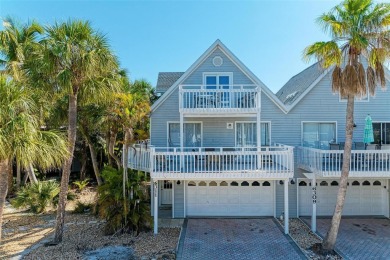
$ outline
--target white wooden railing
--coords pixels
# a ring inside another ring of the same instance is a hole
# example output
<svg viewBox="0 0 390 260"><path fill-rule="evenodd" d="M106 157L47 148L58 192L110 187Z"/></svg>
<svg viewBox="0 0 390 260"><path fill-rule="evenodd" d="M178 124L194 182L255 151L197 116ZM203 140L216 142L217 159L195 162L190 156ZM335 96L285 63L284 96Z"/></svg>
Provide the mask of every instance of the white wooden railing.
<svg viewBox="0 0 390 260"><path fill-rule="evenodd" d="M342 165L344 156L344 150L326 150L304 147L298 147L297 151L298 155L298 167L314 173L324 177L339 177L341 174ZM350 164L349 166L350 170L349 176L354 177L390 177L390 150L352 150Z"/></svg>
<svg viewBox="0 0 390 260"><path fill-rule="evenodd" d="M188 112L192 111L194 112L207 111L212 112L225 111L229 111L233 110L238 112L243 111L256 111L256 109L260 107L259 88L255 85L230 85L228 89L223 89L223 87L213 86L217 89L208 89L203 85L181 85L179 92L179 110Z"/></svg>
<svg viewBox="0 0 390 260"><path fill-rule="evenodd" d="M289 178L293 177L294 166L293 155L293 147L281 145L276 145L271 147L247 148L230 148L226 147L214 148L200 147L202 148L178 148L144 147L134 147L129 150L129 167L132 168L150 172L153 178L165 177L190 178L204 178L209 177L220 178L237 177L239 173L238 177Z"/></svg>

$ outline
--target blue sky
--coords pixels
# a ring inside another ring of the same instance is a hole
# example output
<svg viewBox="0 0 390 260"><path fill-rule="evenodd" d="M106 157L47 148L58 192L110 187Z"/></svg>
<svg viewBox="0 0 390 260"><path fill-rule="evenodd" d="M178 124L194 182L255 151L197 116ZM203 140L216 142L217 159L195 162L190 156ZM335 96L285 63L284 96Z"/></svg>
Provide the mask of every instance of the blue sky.
<svg viewBox="0 0 390 260"><path fill-rule="evenodd" d="M152 1L145 0L133 1L118 0L94 1L90 0L74 1L59 0L47 1L32 0L28 1L12 0L0 0L0 17L12 16L23 22L34 19L43 24L65 21L71 18L90 20L94 28L106 34L114 51L119 58L122 67L128 70L131 80L143 78L155 85L159 71L185 71L216 39L220 39L232 52L274 92L281 88L290 78L311 64L302 61L302 52L305 47L313 42L328 39L327 35L320 29L315 20L319 15L336 5L339 1L324 0L256 1Z"/></svg>

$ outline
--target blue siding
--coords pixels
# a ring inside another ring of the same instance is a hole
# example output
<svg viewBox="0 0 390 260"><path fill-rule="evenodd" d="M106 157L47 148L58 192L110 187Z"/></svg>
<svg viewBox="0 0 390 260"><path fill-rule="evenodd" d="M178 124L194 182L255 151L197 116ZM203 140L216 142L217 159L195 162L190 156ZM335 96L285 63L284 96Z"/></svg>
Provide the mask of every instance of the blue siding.
<svg viewBox="0 0 390 260"><path fill-rule="evenodd" d="M254 84L254 82L249 79L220 49L217 49L213 51L197 69L188 77L184 80L183 84L203 84L203 72L233 72L233 84ZM214 66L212 61L215 56L220 56L223 60L223 64L218 67Z"/></svg>

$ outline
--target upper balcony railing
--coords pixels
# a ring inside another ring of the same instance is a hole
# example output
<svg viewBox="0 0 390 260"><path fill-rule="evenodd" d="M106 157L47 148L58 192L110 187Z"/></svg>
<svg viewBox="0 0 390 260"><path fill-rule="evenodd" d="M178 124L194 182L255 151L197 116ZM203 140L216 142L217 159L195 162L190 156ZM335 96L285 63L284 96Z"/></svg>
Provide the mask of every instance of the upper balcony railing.
<svg viewBox="0 0 390 260"><path fill-rule="evenodd" d="M190 179L207 178L223 179L236 178L254 178L275 179L292 178L294 169L293 152L293 147L281 145L274 145L276 146L266 147L240 148L236 147L232 148L225 147L213 148L208 148L204 147L198 148L193 147L189 148L157 148L152 146L147 148L142 146L134 147L129 150L129 167L135 169L143 170L151 173L152 178Z"/></svg>
<svg viewBox="0 0 390 260"><path fill-rule="evenodd" d="M260 99L259 88L255 85L230 85L226 86L194 85L180 85L180 92L179 101L180 107L180 111L192 113L213 112L227 112L250 113L255 113L260 106Z"/></svg>
<svg viewBox="0 0 390 260"><path fill-rule="evenodd" d="M326 150L304 147L298 147L298 167L314 173L323 177L339 177L341 173L344 156L344 150ZM350 170L349 176L354 177L390 177L390 150L352 150L350 164L349 166Z"/></svg>

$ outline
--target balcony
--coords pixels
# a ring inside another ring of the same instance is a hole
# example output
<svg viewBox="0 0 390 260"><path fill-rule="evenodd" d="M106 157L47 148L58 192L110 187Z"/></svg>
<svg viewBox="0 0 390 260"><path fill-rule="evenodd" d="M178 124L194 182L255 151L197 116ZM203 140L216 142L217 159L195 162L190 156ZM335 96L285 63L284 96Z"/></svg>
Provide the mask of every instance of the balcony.
<svg viewBox="0 0 390 260"><path fill-rule="evenodd" d="M259 88L254 85L241 85L219 86L189 85L180 85L179 95L180 112L188 114L202 114L225 113L231 113L244 114L246 113L253 114L257 113L260 106L260 97Z"/></svg>
<svg viewBox="0 0 390 260"><path fill-rule="evenodd" d="M344 150L326 150L304 147L298 147L297 151L298 153L298 167L305 170L312 172L322 177L340 177L342 168ZM374 178L383 177L390 178L390 150L352 150L351 155L351 160L349 166L350 170L349 177L370 177Z"/></svg>
<svg viewBox="0 0 390 260"><path fill-rule="evenodd" d="M292 178L294 169L293 154L293 147L281 145L276 145L271 147L247 148L229 148L225 147L215 148L167 148L145 147L140 146L129 149L129 168L146 171L151 173L151 178L158 179L180 179L182 180L211 179L281 179Z"/></svg>

